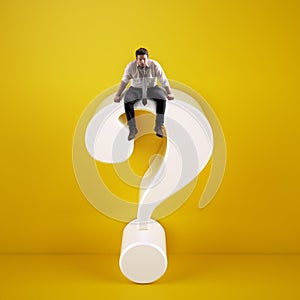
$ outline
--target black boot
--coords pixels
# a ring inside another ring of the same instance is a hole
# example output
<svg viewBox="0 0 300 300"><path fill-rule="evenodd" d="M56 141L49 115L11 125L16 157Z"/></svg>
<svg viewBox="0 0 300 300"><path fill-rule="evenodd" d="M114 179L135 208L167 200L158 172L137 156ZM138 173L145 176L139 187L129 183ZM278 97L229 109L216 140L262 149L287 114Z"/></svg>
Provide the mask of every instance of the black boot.
<svg viewBox="0 0 300 300"><path fill-rule="evenodd" d="M157 114L156 117L156 121L154 131L155 131L157 136L161 138L163 137L163 132L162 127L164 123L164 115L162 114Z"/></svg>
<svg viewBox="0 0 300 300"><path fill-rule="evenodd" d="M135 134L136 135L138 131L136 127L135 119L133 118L128 121L129 131L130 131L128 137L128 139L129 141L135 138Z"/></svg>

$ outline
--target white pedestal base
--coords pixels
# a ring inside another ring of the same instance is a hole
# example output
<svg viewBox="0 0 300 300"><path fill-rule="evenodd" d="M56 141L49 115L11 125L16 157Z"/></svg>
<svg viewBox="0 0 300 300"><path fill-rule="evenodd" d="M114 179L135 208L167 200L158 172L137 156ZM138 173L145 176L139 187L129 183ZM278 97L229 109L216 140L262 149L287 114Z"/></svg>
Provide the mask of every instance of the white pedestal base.
<svg viewBox="0 0 300 300"><path fill-rule="evenodd" d="M129 223L124 229L122 242L121 253L119 262L120 268L125 277L134 282L139 283L150 283L155 281L161 277L165 273L167 266L166 246L165 233L163 227L156 221L152 220L147 224L146 229L142 229L135 219Z"/></svg>

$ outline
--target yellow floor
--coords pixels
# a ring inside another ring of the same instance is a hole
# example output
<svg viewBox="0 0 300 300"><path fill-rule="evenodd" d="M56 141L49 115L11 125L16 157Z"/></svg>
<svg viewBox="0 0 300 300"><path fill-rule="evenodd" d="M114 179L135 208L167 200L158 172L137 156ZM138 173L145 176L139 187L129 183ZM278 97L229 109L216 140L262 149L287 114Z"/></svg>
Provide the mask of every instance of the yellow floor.
<svg viewBox="0 0 300 300"><path fill-rule="evenodd" d="M158 282L147 285L140 285L129 282L121 274L118 267L118 255L0 255L0 300L15 299L108 299L205 299L242 299L300 299L300 255L169 255L169 265L166 273Z"/></svg>

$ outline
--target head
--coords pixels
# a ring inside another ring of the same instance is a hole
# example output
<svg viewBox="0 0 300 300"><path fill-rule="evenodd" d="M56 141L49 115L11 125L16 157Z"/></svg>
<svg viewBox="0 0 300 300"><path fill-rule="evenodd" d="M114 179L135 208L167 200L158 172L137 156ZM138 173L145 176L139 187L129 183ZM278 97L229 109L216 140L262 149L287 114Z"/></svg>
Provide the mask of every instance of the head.
<svg viewBox="0 0 300 300"><path fill-rule="evenodd" d="M137 48L135 55L136 53L136 58L137 64L141 67L145 67L147 65L148 61L148 50L144 48L139 48L138 50Z"/></svg>

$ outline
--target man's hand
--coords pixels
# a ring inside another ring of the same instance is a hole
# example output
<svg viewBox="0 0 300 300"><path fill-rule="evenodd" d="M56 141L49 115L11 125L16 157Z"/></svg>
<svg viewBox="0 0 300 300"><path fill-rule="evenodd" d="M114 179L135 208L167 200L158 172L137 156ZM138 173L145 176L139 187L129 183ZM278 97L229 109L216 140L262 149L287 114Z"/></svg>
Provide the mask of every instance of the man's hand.
<svg viewBox="0 0 300 300"><path fill-rule="evenodd" d="M167 99L170 100L174 100L174 96L171 92L170 94L167 94Z"/></svg>
<svg viewBox="0 0 300 300"><path fill-rule="evenodd" d="M121 97L116 95L114 98L114 102L119 103L121 101Z"/></svg>

